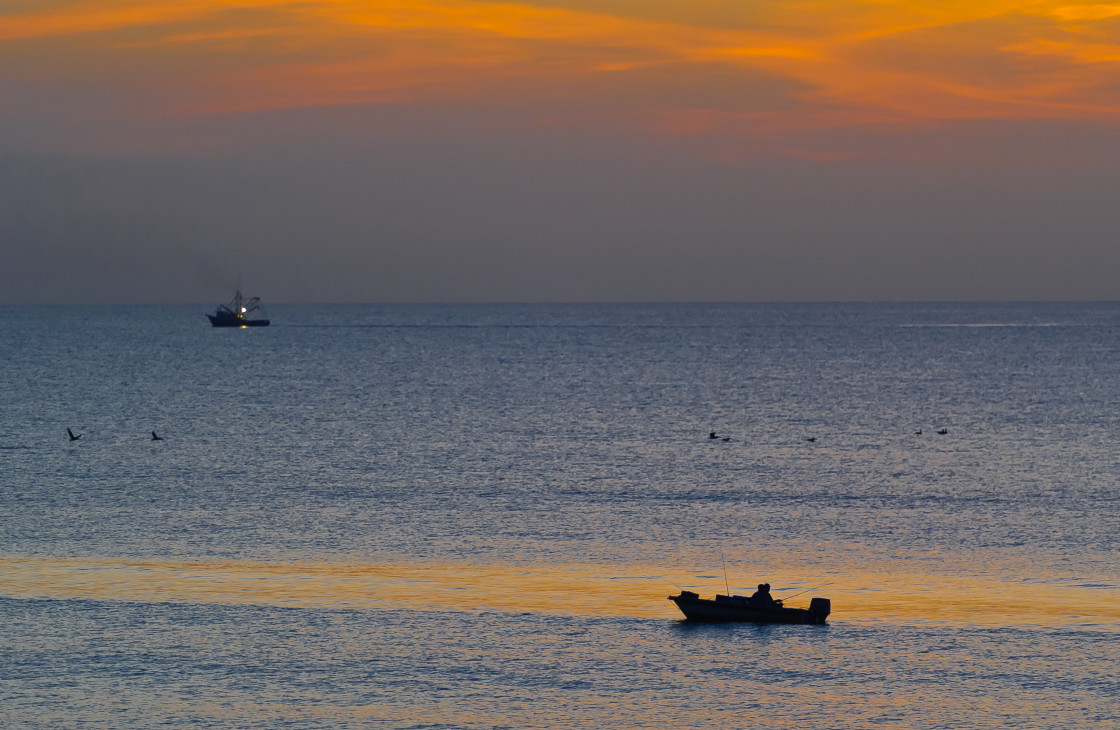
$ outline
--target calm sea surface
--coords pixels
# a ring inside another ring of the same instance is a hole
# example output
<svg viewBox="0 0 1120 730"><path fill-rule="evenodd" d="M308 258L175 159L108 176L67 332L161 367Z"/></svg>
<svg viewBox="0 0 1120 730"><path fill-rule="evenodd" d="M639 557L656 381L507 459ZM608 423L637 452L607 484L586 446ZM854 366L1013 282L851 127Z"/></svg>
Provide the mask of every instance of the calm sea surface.
<svg viewBox="0 0 1120 730"><path fill-rule="evenodd" d="M1031 728L1120 727L1120 305L852 305L273 306L268 329L218 330L204 319L205 308L0 308L0 727L594 728L609 727ZM834 607L828 626L688 626L665 597L684 587L708 596L725 586L735 593L766 580L794 606L825 595Z"/></svg>

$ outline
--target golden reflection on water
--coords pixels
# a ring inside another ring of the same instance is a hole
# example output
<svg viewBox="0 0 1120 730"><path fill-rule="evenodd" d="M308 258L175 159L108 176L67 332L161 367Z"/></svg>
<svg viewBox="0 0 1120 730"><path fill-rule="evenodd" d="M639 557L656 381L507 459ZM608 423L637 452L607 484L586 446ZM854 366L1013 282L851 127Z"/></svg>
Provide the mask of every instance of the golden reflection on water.
<svg viewBox="0 0 1120 730"><path fill-rule="evenodd" d="M11 598L77 599L341 608L374 608L437 611L492 611L669 619L681 617L665 597L683 586L707 596L723 589L722 575L666 576L666 566L629 566L606 575L602 565L497 565L392 563L364 564L168 561L0 556L0 595ZM790 596L808 586L832 583L829 587L806 591L786 604L805 606L814 594L832 599L832 621L875 621L949 623L981 625L1041 625L1088 624L1120 632L1120 605L1114 589L1069 586L1053 589L1043 583L977 578L955 575L867 571L845 575L840 585L834 576L799 576L799 586L785 591ZM748 592L733 585L732 593Z"/></svg>

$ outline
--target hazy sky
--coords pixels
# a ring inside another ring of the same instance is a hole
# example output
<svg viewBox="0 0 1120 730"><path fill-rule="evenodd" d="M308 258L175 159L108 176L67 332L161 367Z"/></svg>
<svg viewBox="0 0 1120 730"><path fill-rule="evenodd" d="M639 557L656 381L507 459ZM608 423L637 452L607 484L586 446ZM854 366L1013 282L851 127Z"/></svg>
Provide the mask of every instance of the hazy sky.
<svg viewBox="0 0 1120 730"><path fill-rule="evenodd" d="M268 301L510 301L1120 299L1120 4L973 0L847 2L835 0L382 0L377 2L239 0L0 0L0 303L224 301L236 284Z"/></svg>

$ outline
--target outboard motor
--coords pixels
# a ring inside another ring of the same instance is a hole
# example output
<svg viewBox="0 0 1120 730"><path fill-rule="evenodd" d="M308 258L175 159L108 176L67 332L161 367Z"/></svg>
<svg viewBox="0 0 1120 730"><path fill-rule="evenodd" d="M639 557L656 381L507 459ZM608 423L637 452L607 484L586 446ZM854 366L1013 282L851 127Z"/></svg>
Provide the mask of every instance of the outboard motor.
<svg viewBox="0 0 1120 730"><path fill-rule="evenodd" d="M830 613L831 607L830 599L815 597L811 599L809 611L813 616L816 623L823 624Z"/></svg>

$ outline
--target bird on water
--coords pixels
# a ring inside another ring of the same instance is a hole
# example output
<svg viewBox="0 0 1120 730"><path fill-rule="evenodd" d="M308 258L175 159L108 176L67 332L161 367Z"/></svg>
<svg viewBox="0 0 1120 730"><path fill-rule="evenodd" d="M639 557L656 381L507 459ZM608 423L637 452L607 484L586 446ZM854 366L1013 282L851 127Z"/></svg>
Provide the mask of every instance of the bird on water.
<svg viewBox="0 0 1120 730"><path fill-rule="evenodd" d="M70 428L67 428L67 432L69 436L69 441L75 441L81 438L82 434L75 435Z"/></svg>
<svg viewBox="0 0 1120 730"><path fill-rule="evenodd" d="M152 434L151 441L162 441L163 439L157 435L155 431L154 430L150 433Z"/></svg>

